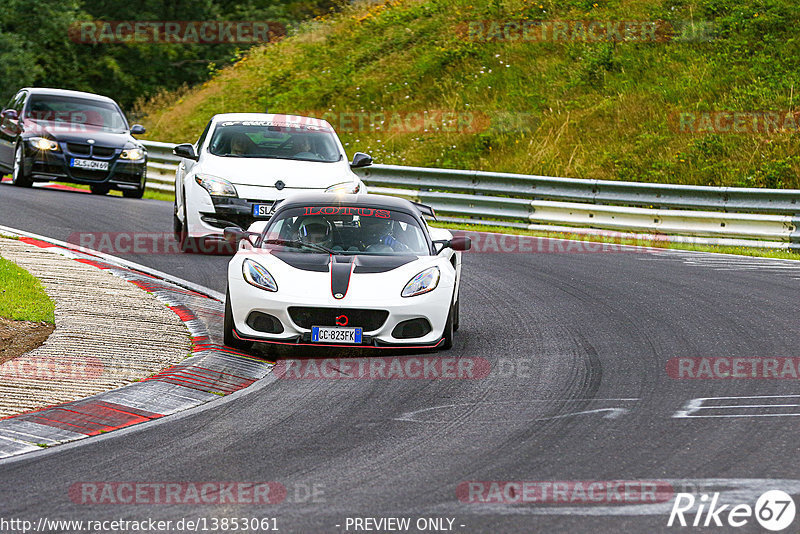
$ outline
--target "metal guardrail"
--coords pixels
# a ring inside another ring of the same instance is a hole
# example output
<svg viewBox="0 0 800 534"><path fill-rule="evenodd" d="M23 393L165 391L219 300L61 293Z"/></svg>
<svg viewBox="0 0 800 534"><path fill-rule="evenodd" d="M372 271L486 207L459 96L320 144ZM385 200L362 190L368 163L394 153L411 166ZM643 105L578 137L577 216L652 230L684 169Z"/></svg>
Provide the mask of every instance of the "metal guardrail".
<svg viewBox="0 0 800 534"><path fill-rule="evenodd" d="M674 240L708 244L800 249L800 190L716 187L591 180L475 171L379 165L355 170L373 192L405 197L430 205L436 210L439 220L469 224L511 227L560 232L591 233L623 232L619 236L642 237L638 232L651 236L684 236ZM174 191L174 171L180 159L172 154L173 144L144 142L148 150L148 187L162 191Z"/></svg>

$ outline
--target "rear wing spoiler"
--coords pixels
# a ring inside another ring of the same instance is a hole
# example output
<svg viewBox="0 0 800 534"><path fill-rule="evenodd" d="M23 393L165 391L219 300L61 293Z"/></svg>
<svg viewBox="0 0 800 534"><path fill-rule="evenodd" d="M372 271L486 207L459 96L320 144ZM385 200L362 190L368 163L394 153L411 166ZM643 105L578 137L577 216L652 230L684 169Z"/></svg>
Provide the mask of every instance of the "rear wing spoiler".
<svg viewBox="0 0 800 534"><path fill-rule="evenodd" d="M412 204L419 210L422 215L430 217L436 220L436 216L433 208L427 205L415 202L412 201Z"/></svg>

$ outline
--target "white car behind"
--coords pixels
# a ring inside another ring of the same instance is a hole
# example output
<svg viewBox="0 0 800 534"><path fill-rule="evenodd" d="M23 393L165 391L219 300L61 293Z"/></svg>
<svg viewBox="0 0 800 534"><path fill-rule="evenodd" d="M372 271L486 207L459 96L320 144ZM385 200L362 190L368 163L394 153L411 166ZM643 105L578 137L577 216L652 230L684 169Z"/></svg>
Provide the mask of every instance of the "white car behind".
<svg viewBox="0 0 800 534"><path fill-rule="evenodd" d="M276 201L296 192L324 192L358 194L366 192L364 184L351 168L370 165L373 161L367 154L356 153L352 162L348 162L343 146L330 124L324 120L292 115L249 113L215 114L195 144L182 144L175 147L174 153L182 158L175 178L174 231L183 251L203 250L208 240L221 240L224 228L234 226L246 229L254 222L268 219L271 206Z"/></svg>

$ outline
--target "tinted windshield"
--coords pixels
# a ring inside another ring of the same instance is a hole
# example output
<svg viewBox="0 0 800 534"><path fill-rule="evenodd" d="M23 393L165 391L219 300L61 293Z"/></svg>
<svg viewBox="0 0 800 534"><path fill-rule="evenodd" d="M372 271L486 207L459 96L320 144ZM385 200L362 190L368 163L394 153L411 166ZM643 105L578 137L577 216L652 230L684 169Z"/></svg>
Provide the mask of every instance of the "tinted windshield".
<svg viewBox="0 0 800 534"><path fill-rule="evenodd" d="M430 255L430 250L424 233L415 219L408 214L391 210L340 206L309 206L285 210L274 216L264 233L265 246L289 247L293 250L311 253L324 253L324 249L343 254L398 255ZM310 243L307 248L301 243Z"/></svg>
<svg viewBox="0 0 800 534"><path fill-rule="evenodd" d="M209 152L217 156L232 157L271 158L327 162L336 162L342 158L332 130L306 126L293 126L265 121L225 121L217 125L208 148Z"/></svg>
<svg viewBox="0 0 800 534"><path fill-rule="evenodd" d="M39 121L47 121L59 124L67 124L71 126L101 128L106 131L122 132L128 129L126 120L115 104L108 102L63 96L51 95L32 95L26 110L26 117Z"/></svg>

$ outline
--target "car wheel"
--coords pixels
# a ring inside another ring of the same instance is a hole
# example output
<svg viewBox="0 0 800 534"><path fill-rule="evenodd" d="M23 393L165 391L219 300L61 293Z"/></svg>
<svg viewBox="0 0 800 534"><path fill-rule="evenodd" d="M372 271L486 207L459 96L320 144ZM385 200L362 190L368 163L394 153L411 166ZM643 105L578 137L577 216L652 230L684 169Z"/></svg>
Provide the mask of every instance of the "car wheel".
<svg viewBox="0 0 800 534"><path fill-rule="evenodd" d="M453 330L456 331L459 329L460 312L459 310L460 302L460 298L456 302L454 308L453 326Z"/></svg>
<svg viewBox="0 0 800 534"><path fill-rule="evenodd" d="M440 348L443 350L448 350L453 347L454 329L453 316L454 318L454 310L455 306L451 305L446 322L443 334L444 341Z"/></svg>
<svg viewBox="0 0 800 534"><path fill-rule="evenodd" d="M183 226L176 213L173 216L173 231L174 237L176 241L180 242L181 236L183 232Z"/></svg>
<svg viewBox="0 0 800 534"><path fill-rule="evenodd" d="M229 288L226 288L226 295L224 319L224 344L229 347L241 350L249 350L253 344L252 342L243 341L235 337L234 332L234 323L231 309Z"/></svg>
<svg viewBox="0 0 800 534"><path fill-rule="evenodd" d="M110 191L110 187L106 184L91 184L90 187L91 194L96 195L106 195Z"/></svg>
<svg viewBox="0 0 800 534"><path fill-rule="evenodd" d="M32 187L33 181L29 174L25 174L23 147L21 143L16 147L12 177L13 185L21 187Z"/></svg>
<svg viewBox="0 0 800 534"><path fill-rule="evenodd" d="M144 193L144 189L128 189L122 190L123 197L128 198L137 199L141 199Z"/></svg>
<svg viewBox="0 0 800 534"><path fill-rule="evenodd" d="M180 250L185 253L198 252L198 241L188 235L188 217L185 196L184 194L184 202L183 209L184 221L182 224L175 216L174 225L174 230L177 224L180 224L180 231L177 236L179 244Z"/></svg>

